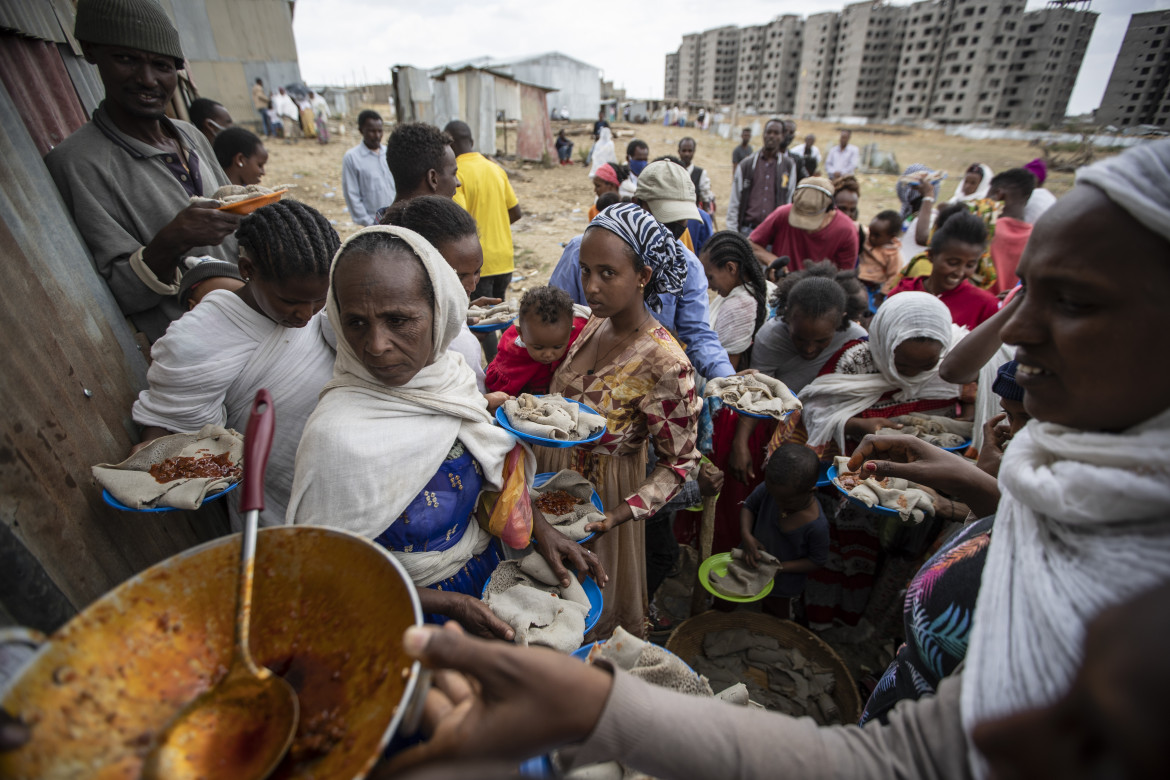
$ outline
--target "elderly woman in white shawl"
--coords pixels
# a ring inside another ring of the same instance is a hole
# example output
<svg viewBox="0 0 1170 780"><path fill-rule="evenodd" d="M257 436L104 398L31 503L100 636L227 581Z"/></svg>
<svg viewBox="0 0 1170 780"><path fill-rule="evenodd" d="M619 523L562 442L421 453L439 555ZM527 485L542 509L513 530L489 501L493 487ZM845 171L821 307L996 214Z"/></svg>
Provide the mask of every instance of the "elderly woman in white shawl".
<svg viewBox="0 0 1170 780"><path fill-rule="evenodd" d="M147 389L141 392L132 409L133 420L144 427L142 444L171 433L193 433L209 423L244 431L256 391L266 387L272 394L279 417L265 478L265 507L260 516L261 526L282 525L293 479L294 460L302 429L317 402L318 393L331 376L335 352L327 341L333 337L323 314L330 262L339 245L339 238L327 219L311 207L289 199L262 208L242 219L236 234L240 248L239 268L247 283L237 291L211 290L196 307L174 322L152 348ZM241 528L237 492L228 500L233 529Z"/></svg>
<svg viewBox="0 0 1170 780"><path fill-rule="evenodd" d="M424 613L454 619L475 633L511 638L514 632L479 601L483 586L500 559L500 548L473 517L480 491L502 489L505 459L518 442L494 424L470 368L459 353L447 350L466 318L468 299L455 272L432 245L406 228L375 226L356 233L345 242L334 258L327 311L340 336L334 373L305 427L296 458L296 473L287 515L289 523L340 527L374 540L393 551L419 587ZM567 584L564 558L579 571L590 569L602 584L605 580L594 556L559 533L534 512L534 536L538 549ZM531 475L534 458L525 453Z"/></svg>
<svg viewBox="0 0 1170 780"><path fill-rule="evenodd" d="M454 697L462 706L446 708L432 743L418 749L415 758L528 755L555 742L586 740L577 753L578 764L612 759L656 777L707 776L772 777L780 765L805 778L917 777L926 780L988 777L987 758L998 777L1137 778L1164 776L1166 723L1165 608L1170 567L1170 367L1142 337L1163 331L1170 288L1170 140L1143 145L1080 172L1077 186L1040 218L1019 268L1027 295L1002 332L1017 347L1026 407L1034 417L1009 445L997 482L961 458L909 437L867 437L851 463L876 476L896 476L966 491L973 509L997 511L969 649L961 676L944 679L936 694L897 707L887 724L817 728L808 721L665 691L631 678L524 648L487 648L449 632L409 631L404 643L432 666L456 668L477 678L483 691ZM531 710L543 714L538 734L528 727ZM909 463L866 459L896 453ZM560 704L566 689L573 692L572 707ZM1145 653L1150 635L1158 652Z"/></svg>

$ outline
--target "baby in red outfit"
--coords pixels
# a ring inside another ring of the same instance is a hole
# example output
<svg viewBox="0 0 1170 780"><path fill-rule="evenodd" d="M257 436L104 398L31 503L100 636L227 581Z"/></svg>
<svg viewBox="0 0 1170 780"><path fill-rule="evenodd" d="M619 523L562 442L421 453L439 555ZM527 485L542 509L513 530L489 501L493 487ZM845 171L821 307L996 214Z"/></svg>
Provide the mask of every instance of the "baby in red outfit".
<svg viewBox="0 0 1170 780"><path fill-rule="evenodd" d="M574 316L572 299L562 290L547 286L531 289L522 296L517 321L507 329L500 338L496 357L488 366L485 373L485 384L489 392L502 391L513 397L522 393L543 394L548 393L552 377L571 345L587 322L587 318Z"/></svg>

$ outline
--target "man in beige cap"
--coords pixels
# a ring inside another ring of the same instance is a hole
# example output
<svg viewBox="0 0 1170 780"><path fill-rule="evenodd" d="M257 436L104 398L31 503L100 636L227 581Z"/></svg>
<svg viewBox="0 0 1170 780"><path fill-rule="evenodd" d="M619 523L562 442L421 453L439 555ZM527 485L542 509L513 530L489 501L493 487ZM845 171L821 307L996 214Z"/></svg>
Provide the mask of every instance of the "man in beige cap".
<svg viewBox="0 0 1170 780"><path fill-rule="evenodd" d="M843 270L851 270L856 266L859 252L858 233L852 219L834 208L833 185L827 178L810 177L802 180L796 185L791 204L776 208L749 236L757 259L766 267L779 256L790 257L789 270L801 270L805 263L829 259Z"/></svg>
<svg viewBox="0 0 1170 780"><path fill-rule="evenodd" d="M177 298L181 261L187 256L210 256L236 264L237 247L233 234L240 218L205 204L192 206L190 197L210 195L228 182L206 138L193 125L166 117L184 60L177 30L155 0L78 0L74 36L81 44L87 60L97 67L107 95L90 120L46 156L45 163L90 250L99 273L104 277L121 309L152 342L162 336L170 322L187 311Z"/></svg>
<svg viewBox="0 0 1170 780"><path fill-rule="evenodd" d="M677 296L666 294L659 296L663 307L653 315L684 344L686 353L698 372L707 378L724 377L735 374L726 352L709 323L707 281L703 267L696 256L683 245L683 250L687 263L687 277L682 292ZM648 164L639 177L632 201L649 212L678 238L685 231L687 220L699 218L695 200L695 188L684 168L672 162L664 160ZM565 290L576 304L587 305L581 283L579 259L581 235L569 241L550 278L549 285Z"/></svg>

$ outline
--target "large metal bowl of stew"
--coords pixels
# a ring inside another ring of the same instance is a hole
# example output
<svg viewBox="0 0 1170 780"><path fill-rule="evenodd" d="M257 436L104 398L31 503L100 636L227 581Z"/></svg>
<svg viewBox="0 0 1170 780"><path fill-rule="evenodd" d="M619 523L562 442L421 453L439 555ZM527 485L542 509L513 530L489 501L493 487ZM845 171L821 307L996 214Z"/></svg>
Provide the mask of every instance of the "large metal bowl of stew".
<svg viewBox="0 0 1170 780"><path fill-rule="evenodd" d="M231 660L240 536L236 534L193 548L151 567L100 598L52 636L0 694L0 706L31 726L32 740L14 752L0 754L0 778L136 778L155 739L178 711L224 676ZM404 653L401 641L404 630L422 619L417 592L399 563L383 548L347 532L317 527L290 526L261 529L258 536L250 646L254 659L286 679L298 693L301 716L293 745L271 778L360 779L372 768L395 733L419 684L420 667Z"/></svg>

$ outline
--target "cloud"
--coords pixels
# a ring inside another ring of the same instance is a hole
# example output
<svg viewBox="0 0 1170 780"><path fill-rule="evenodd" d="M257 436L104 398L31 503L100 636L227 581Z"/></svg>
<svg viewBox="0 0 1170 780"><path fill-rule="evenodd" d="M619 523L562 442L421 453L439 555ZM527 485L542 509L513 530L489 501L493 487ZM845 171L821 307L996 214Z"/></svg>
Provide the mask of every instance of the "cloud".
<svg viewBox="0 0 1170 780"><path fill-rule="evenodd" d="M390 68L398 63L429 67L486 56L507 58L555 50L594 65L632 96L661 97L666 53L677 50L683 35L727 24L761 24L786 13L805 15L843 8L846 0L743 0L727 7L704 0L677 0L669 4L628 2L579 4L509 0L460 1L439 3L365 0L297 0L294 27L303 79L311 83L373 83L390 81ZM1112 0L1093 9L1101 13L1069 110L1074 113L1095 109L1103 92L1131 12L1170 8L1170 0ZM1029 9L1045 6L1044 0L1028 0ZM734 17L723 13L733 7Z"/></svg>

